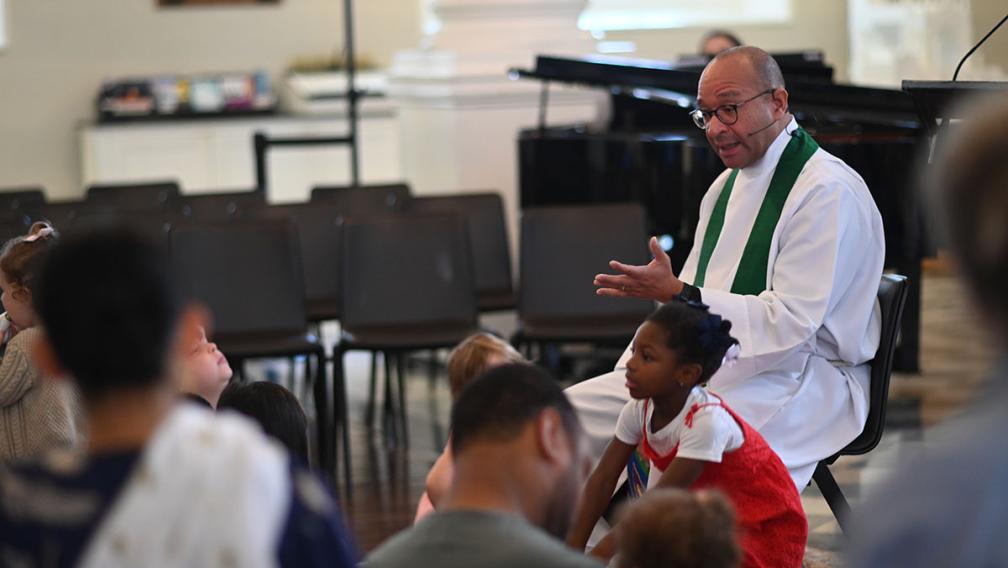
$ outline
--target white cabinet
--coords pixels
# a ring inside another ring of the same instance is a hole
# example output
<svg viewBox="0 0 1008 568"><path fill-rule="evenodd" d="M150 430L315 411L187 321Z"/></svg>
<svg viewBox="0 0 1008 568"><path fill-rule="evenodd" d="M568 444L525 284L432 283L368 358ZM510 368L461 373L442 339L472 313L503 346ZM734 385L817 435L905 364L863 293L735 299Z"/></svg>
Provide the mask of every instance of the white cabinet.
<svg viewBox="0 0 1008 568"><path fill-rule="evenodd" d="M254 135L258 130L274 137L346 136L349 124L344 116L275 115L263 117L93 124L82 125L79 131L83 187L91 184L159 179L177 179L186 193L201 193L252 189L255 183ZM350 181L349 146L271 147L267 154L268 197L273 202L306 200L312 186L322 184L346 184ZM402 181L399 129L395 110L385 101L362 105L359 126L359 151L362 183L372 184Z"/></svg>

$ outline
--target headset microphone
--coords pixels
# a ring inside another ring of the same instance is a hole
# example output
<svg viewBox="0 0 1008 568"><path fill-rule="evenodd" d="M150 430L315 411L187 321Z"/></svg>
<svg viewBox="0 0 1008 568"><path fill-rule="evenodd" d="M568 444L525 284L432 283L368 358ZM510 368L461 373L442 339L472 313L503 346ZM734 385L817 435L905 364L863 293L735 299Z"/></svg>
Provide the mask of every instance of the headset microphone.
<svg viewBox="0 0 1008 568"><path fill-rule="evenodd" d="M775 125L778 121L778 119L776 119L767 125L761 128L747 134L750 137L768 129Z"/></svg>

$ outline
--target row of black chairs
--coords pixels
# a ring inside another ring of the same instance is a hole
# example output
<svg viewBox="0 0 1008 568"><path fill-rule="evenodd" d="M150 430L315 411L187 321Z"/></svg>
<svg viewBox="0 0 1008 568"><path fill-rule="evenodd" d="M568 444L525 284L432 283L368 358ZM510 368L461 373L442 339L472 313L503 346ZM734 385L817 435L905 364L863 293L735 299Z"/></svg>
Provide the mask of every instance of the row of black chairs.
<svg viewBox="0 0 1008 568"><path fill-rule="evenodd" d="M496 193L413 198L405 185L352 188L316 187L308 203L267 205L260 194L249 192L181 197L172 183L90 188L84 202L52 204L0 192L0 211L22 215L21 226L43 217L68 233L118 223L171 242L178 272L189 287L186 292L208 304L214 313L216 341L237 366L251 358L305 355L306 375L312 378L322 465L334 466L334 426L342 430L345 476L350 483L342 354L355 348L382 354L398 368L399 425L406 426L402 355L415 350L450 347L478 328L478 312L516 306L502 202ZM639 263L646 260L643 210L635 205L527 210L522 218L521 289L516 297L521 326L515 336L516 343L608 340L624 344L651 307L649 303L596 297L591 279L611 257ZM328 393L324 349L310 324L339 318L344 333L334 351L333 391ZM373 361L368 423L373 415L377 369ZM386 372L386 402L394 395Z"/></svg>

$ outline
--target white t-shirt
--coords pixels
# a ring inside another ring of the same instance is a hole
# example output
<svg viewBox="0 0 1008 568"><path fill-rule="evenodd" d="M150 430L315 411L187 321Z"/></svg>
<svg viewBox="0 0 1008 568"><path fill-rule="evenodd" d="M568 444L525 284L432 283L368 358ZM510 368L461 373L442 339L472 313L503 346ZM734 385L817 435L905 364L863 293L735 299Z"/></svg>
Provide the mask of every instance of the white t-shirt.
<svg viewBox="0 0 1008 568"><path fill-rule="evenodd" d="M651 431L650 425L654 407L653 403L647 404L647 413L645 417L645 399L629 401L622 410L619 417L615 435L618 440L629 445L639 445L642 441L642 428L646 423L649 446L660 455L666 455L678 446L677 457L720 463L724 453L733 451L741 447L744 441L744 436L740 426L728 412L721 406L718 398L699 386L691 391L680 413L670 422L656 432ZM685 427L685 419L695 404L701 407L694 415L691 427ZM651 475L650 479L657 481L658 475Z"/></svg>

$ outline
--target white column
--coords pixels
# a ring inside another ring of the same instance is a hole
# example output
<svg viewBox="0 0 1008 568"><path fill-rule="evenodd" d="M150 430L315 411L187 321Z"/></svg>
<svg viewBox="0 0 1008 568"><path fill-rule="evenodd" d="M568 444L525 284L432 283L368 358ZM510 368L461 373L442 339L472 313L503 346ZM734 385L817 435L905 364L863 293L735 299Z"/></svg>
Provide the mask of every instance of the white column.
<svg viewBox="0 0 1008 568"><path fill-rule="evenodd" d="M401 130L403 173L417 195L484 190L499 190L504 197L512 246L516 240L517 199L517 139L519 130L537 125L540 89L538 81L508 79L507 70L513 67L531 67L537 54L582 55L595 52L591 35L577 28L576 21L587 0L434 0L434 10L441 28L424 39L422 47L397 54L390 75L390 93L398 107ZM600 96L597 92L553 86L550 91L548 121L553 124L591 121L597 116Z"/></svg>

